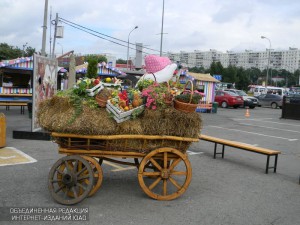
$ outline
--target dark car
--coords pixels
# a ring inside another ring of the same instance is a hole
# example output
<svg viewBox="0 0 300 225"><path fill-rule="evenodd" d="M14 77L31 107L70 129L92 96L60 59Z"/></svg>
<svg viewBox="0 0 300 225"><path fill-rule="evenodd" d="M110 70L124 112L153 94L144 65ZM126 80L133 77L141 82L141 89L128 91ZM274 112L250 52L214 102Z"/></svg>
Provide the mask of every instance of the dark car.
<svg viewBox="0 0 300 225"><path fill-rule="evenodd" d="M243 98L240 96L232 92L230 92L218 90L215 94L215 102L218 102L218 105L222 107L223 108L232 107L237 108L241 106L243 106L244 102Z"/></svg>
<svg viewBox="0 0 300 225"><path fill-rule="evenodd" d="M244 91L235 89L225 89L225 91L227 91L235 93L242 97L244 101L244 107L248 107L252 109L259 105L258 100L257 98L247 95Z"/></svg>
<svg viewBox="0 0 300 225"><path fill-rule="evenodd" d="M286 96L286 102L299 104L300 102L300 94L290 94Z"/></svg>
<svg viewBox="0 0 300 225"><path fill-rule="evenodd" d="M272 107L274 109L279 108L277 107L282 108L283 98L282 96L274 94L263 94L256 97L259 101L259 105L257 106Z"/></svg>

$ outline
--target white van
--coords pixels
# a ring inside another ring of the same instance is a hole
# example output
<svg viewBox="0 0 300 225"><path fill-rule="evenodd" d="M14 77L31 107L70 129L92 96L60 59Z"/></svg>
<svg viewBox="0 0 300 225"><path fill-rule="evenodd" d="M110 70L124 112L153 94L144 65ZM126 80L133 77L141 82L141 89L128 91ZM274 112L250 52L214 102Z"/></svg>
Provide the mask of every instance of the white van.
<svg viewBox="0 0 300 225"><path fill-rule="evenodd" d="M264 87L266 86L256 86L254 89L254 96L258 96L262 94L268 94L266 93L276 94L282 96L286 95L285 94L285 89L283 88L270 86Z"/></svg>

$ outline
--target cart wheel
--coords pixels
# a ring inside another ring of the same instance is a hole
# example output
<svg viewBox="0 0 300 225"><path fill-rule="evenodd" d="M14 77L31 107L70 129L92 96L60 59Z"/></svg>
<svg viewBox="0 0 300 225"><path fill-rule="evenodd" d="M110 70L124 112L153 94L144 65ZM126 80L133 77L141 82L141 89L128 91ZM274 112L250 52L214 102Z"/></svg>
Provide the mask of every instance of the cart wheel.
<svg viewBox="0 0 300 225"><path fill-rule="evenodd" d="M86 156L82 156L83 158L89 162L93 172L94 180L92 189L89 194L89 197L95 194L100 187L102 183L103 179L103 172L101 167L98 161L96 160L92 157ZM85 174L88 172L86 171L84 174ZM84 182L89 182L87 181L86 181Z"/></svg>
<svg viewBox="0 0 300 225"><path fill-rule="evenodd" d="M50 192L52 196L58 203L66 205L72 205L80 202L89 194L92 189L93 185L93 171L90 165L86 160L79 156L74 155L70 155L62 158L57 161L52 167L49 173L48 182L48 187Z"/></svg>
<svg viewBox="0 0 300 225"><path fill-rule="evenodd" d="M172 148L159 148L148 153L143 159L140 164L138 173L138 177L139 183L144 192L150 197L154 199L161 200L170 200L174 199L178 197L184 193L188 187L190 183L192 175L192 169L190 163L186 154L184 154L177 150ZM149 161L156 168L153 172L153 168L146 167L149 165ZM163 162L161 166L160 164L161 160ZM156 180L150 179L146 178L153 178Z"/></svg>

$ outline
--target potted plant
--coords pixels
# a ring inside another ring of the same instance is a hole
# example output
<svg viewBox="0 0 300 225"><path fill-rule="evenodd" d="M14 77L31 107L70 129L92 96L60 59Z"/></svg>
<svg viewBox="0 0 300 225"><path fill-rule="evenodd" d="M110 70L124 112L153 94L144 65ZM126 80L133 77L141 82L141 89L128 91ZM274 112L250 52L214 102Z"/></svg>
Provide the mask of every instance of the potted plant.
<svg viewBox="0 0 300 225"><path fill-rule="evenodd" d="M195 112L196 109L199 102L202 98L202 96L200 93L196 92L193 91L193 85L192 81L188 81L185 86L182 94L175 96L174 101L174 108L180 111L185 112ZM186 87L189 82L190 82L191 86L191 91L187 91L186 88Z"/></svg>

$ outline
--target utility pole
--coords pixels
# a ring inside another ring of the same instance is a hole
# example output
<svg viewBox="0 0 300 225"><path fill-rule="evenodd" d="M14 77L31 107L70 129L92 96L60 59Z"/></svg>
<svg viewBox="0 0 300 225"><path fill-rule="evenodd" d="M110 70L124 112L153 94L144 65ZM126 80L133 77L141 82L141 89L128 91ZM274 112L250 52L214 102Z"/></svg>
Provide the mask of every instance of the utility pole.
<svg viewBox="0 0 300 225"><path fill-rule="evenodd" d="M43 30L42 45L41 54L42 56L46 56L46 51L45 53L46 45L46 41L47 25L47 20L48 4L48 0L45 0L44 15Z"/></svg>
<svg viewBox="0 0 300 225"><path fill-rule="evenodd" d="M160 50L160 56L162 56L162 49L163 35L163 31L164 17L164 0L163 1L162 16L162 20L161 31L161 35Z"/></svg>
<svg viewBox="0 0 300 225"><path fill-rule="evenodd" d="M56 41L57 31L58 17L58 13L56 13L55 25L54 32L53 48L52 52L52 56L54 59L55 55L55 45Z"/></svg>

